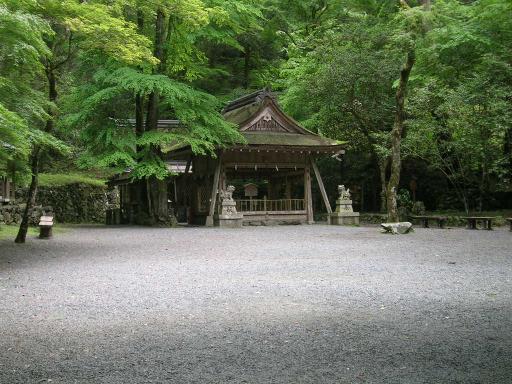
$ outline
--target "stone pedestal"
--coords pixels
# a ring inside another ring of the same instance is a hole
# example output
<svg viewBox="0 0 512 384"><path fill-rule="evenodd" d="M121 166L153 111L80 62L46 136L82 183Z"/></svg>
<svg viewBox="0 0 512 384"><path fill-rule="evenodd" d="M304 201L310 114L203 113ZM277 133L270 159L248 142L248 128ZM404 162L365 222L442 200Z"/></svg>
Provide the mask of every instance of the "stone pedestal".
<svg viewBox="0 0 512 384"><path fill-rule="evenodd" d="M341 198L336 200L336 210L330 216L330 223L333 225L359 225L359 212L353 212L352 204L352 200L346 200Z"/></svg>
<svg viewBox="0 0 512 384"><path fill-rule="evenodd" d="M229 185L226 191L221 191L220 195L221 199L221 213L214 215L214 221L215 225L220 227L227 228L241 228L243 225L243 214L237 212L236 207L236 202L233 200L232 195L234 187Z"/></svg>

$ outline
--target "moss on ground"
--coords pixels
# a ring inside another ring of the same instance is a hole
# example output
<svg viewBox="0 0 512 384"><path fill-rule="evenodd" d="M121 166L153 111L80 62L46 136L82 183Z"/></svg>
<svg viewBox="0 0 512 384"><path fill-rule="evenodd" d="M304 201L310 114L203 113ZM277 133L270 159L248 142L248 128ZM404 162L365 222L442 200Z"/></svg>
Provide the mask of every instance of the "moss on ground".
<svg viewBox="0 0 512 384"><path fill-rule="evenodd" d="M10 240L14 241L19 229L19 225L8 225L0 224L0 240ZM57 234L66 232L71 228L68 226L56 224L53 228L53 233L54 237ZM27 235L27 238L36 237L39 235L39 227L29 227Z"/></svg>
<svg viewBox="0 0 512 384"><path fill-rule="evenodd" d="M19 227L19 225L8 225L0 224L0 240L5 240L10 239L14 240L17 234ZM30 227L27 236L28 237L38 236L38 229L34 227Z"/></svg>
<svg viewBox="0 0 512 384"><path fill-rule="evenodd" d="M62 186L66 185L79 183L91 185L96 186L105 186L106 180L101 178L93 177L88 175L77 173L69 173L65 174L55 173L41 173L39 176L39 185L43 187L53 187Z"/></svg>

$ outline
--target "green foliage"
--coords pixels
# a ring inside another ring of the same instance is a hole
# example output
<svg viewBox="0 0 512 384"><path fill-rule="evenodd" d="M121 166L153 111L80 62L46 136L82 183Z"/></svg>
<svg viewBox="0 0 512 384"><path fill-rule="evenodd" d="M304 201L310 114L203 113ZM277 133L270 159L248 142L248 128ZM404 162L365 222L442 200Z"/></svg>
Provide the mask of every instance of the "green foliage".
<svg viewBox="0 0 512 384"><path fill-rule="evenodd" d="M411 197L411 195L409 191L405 189L402 189L398 191L397 198L397 202L399 207L403 207L408 210L410 211L412 208L414 203Z"/></svg>
<svg viewBox="0 0 512 384"><path fill-rule="evenodd" d="M146 148L157 148L164 152L172 147L190 145L193 151L199 154L214 153L216 147L237 141L242 141L241 137L231 124L227 123L218 112L220 105L215 97L195 89L184 83L176 81L164 75L142 73L129 67L123 67L110 71L100 71L95 77L97 88L91 90L92 94L86 99L78 112L69 116L68 121L71 126L82 127L84 136L90 145L88 155L82 159L86 164L97 163L103 166L129 167L139 170L133 174L144 177L154 174L161 178L166 175L165 164L150 156L150 151L136 152L136 145ZM168 131L147 131L137 138L132 126L127 125L126 121L134 112L122 113L112 117L113 110L104 106L111 105L112 100L119 97L133 100L135 95L146 96L153 92L158 92L166 109L175 111L173 118L181 120L181 127Z"/></svg>
<svg viewBox="0 0 512 384"><path fill-rule="evenodd" d="M317 49L289 63L287 90L283 102L287 110L302 121L309 128L320 132L328 136L349 141L350 148L355 149L363 147L372 152L378 157L386 157L388 153L388 132L393 124L394 98L393 83L396 78L400 64L399 55L393 50L389 49L391 30L386 21L374 16L358 14L347 19L344 29L326 35Z"/></svg>
<svg viewBox="0 0 512 384"><path fill-rule="evenodd" d="M152 54L150 47L151 43L148 38L138 33L136 25L115 14L115 10L111 6L94 3L82 2L79 4L74 1L59 1L60 5L65 12L65 25L69 27L72 31L78 33L79 43L80 47L87 51L100 51L110 57L129 65L154 65L159 62Z"/></svg>
<svg viewBox="0 0 512 384"><path fill-rule="evenodd" d="M29 151L28 140L28 128L24 120L15 113L8 110L0 103L0 165L5 165L7 161L17 157L26 157Z"/></svg>
<svg viewBox="0 0 512 384"><path fill-rule="evenodd" d="M463 4L457 1L433 1L432 12L426 12L414 2L407 2L411 7L391 2L354 1L346 2L345 14L339 13L333 20L343 17L344 23L318 34L314 27L303 39L302 50L296 50L285 67L284 75L287 79L284 103L288 111L310 128L333 137L349 140L351 149L371 151L380 168L389 154L389 132L392 126L399 71L405 51L414 50L416 54L416 63L410 78L405 136L401 154L413 161L420 159L445 176L462 204L468 209L477 205L481 208L489 193L510 191L512 170L510 114L511 80L511 19L504 16L512 11L512 3L502 0L480 1Z"/></svg>
<svg viewBox="0 0 512 384"><path fill-rule="evenodd" d="M221 44L240 50L236 36L247 28L257 28L255 21L261 15L259 9L250 0L212 1L166 1L144 4L129 2L118 4L121 13L136 11L139 25L139 33L154 37L155 10L162 13L165 19L163 52L159 53L162 60L156 69L151 70L144 66L126 66L122 61L99 54L92 60L97 69L91 79L90 72L84 71L84 85L76 89L72 99L81 100L80 107L72 106L64 120L65 127L82 130L82 137L86 143L86 151L81 158L81 164L86 167L94 164L106 167L115 167L120 170L131 169L133 177L144 178L154 176L161 179L169 174L160 154L173 149L189 145L194 153L215 155L216 148L243 140L233 125L225 122L220 113L221 105L217 98L197 88L192 82L223 70L209 66L205 46ZM144 129L144 132L137 132L127 119L135 117L135 98L146 101L154 95L158 95L160 117L180 120L180 126L169 130Z"/></svg>
<svg viewBox="0 0 512 384"><path fill-rule="evenodd" d="M86 174L76 173L55 174L53 173L41 173L39 176L39 185L43 187L54 187L80 183L81 184L86 184L94 186L105 186L106 180L98 178L94 178Z"/></svg>
<svg viewBox="0 0 512 384"><path fill-rule="evenodd" d="M12 2L0 1L0 169L6 169L7 162L27 158L31 143L36 138L31 126L45 118L45 103L41 91L32 89L32 84L41 73L43 67L39 59L48 55L49 51L44 41L45 36L50 36L52 32L48 24L39 17L26 12L26 9L14 7Z"/></svg>
<svg viewBox="0 0 512 384"><path fill-rule="evenodd" d="M512 4L504 1L482 1L469 6L450 2L441 2L434 7L434 27L428 38L430 44L420 50L420 65L418 69L417 85L411 98L409 127L405 150L412 155L424 160L432 167L442 172L450 182L467 211L478 205L481 209L487 194L491 191L506 191L511 189L511 172L512 158L507 149L507 141L510 136L512 116L510 106L512 71L510 64L512 43L509 39L512 22L502 17L501 12L512 11Z"/></svg>
<svg viewBox="0 0 512 384"><path fill-rule="evenodd" d="M14 225L8 225L0 224L0 241L4 240L8 240L12 241L12 239L17 235L18 227ZM59 235L57 234L65 233L70 230L70 224L63 224L55 223L52 229L54 235ZM39 227L28 227L28 236L36 238L39 234Z"/></svg>
<svg viewBox="0 0 512 384"><path fill-rule="evenodd" d="M13 225L7 225L1 224L0 227L0 241L3 240L7 240L7 239L11 240L15 237L18 230L18 227ZM37 236L39 232L37 227L30 227L28 233L29 236Z"/></svg>
<svg viewBox="0 0 512 384"><path fill-rule="evenodd" d="M286 110L311 130L346 142L359 164L345 167L345 177L355 184L370 185L385 174L390 151L390 131L394 122L396 87L406 52L414 51L416 58L406 97L407 116L402 148L405 172L415 172L419 185L429 184L428 191L450 206L455 205L455 195L467 208L485 208L486 196L504 196L512 190L512 137L510 101L512 96L512 4L509 0L432 1L432 12L423 12L420 1L378 0L113 0L0 0L0 173L15 169L27 174L27 157L35 146L44 150L43 160L78 161L82 167L111 167L119 171L130 168L136 178L165 177L169 173L162 159L166 151L189 145L196 154L215 154L217 148L241 140L239 133L220 116L221 103L268 85L281 92L280 99ZM135 117L136 98L141 99L146 119L149 99L156 94L159 103L157 114L162 119L180 119L181 125L165 131L143 126L138 132L127 120ZM164 14L164 43L159 48L155 41L156 12ZM337 182L338 163L324 162L325 179ZM49 102L47 73L56 75L57 100ZM455 193L446 192L442 174Z"/></svg>

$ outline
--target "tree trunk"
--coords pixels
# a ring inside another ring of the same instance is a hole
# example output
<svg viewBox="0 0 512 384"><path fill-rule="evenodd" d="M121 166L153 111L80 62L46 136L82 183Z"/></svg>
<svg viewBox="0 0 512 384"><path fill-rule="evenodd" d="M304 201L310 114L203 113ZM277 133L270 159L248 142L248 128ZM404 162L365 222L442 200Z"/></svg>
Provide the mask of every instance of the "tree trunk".
<svg viewBox="0 0 512 384"><path fill-rule="evenodd" d="M485 187L486 181L486 173L485 164L484 166L485 162L485 161L482 162L482 168L479 189L479 209L478 209L480 213L483 211L484 207L484 203L486 186Z"/></svg>
<svg viewBox="0 0 512 384"><path fill-rule="evenodd" d="M505 158L506 158L509 165L507 174L509 178L512 178L512 126L509 126L509 127L506 131L504 139L504 150Z"/></svg>
<svg viewBox="0 0 512 384"><path fill-rule="evenodd" d="M244 51L244 88L247 89L249 88L249 84L250 66L250 60L251 54L250 47L246 47Z"/></svg>
<svg viewBox="0 0 512 384"><path fill-rule="evenodd" d="M391 172L387 187L387 202L388 220L391 222L399 222L399 216L397 206L397 190L400 182L401 162L401 142L405 118L405 100L408 80L415 61L415 53L414 49L410 49L407 54L406 62L402 68L400 74L400 78L398 88L396 92L396 104L395 119L391 135Z"/></svg>
<svg viewBox="0 0 512 384"><path fill-rule="evenodd" d="M29 224L29 215L35 204L38 186L39 160L40 160L41 148L35 144L30 157L30 163L32 176L27 198L26 206L23 215L19 230L15 240L16 243L25 243ZM51 103L55 103L57 96L55 71L51 64L46 65L46 73L49 89L49 100ZM51 108L48 112L49 117L46 123L45 132L49 133L53 131L55 111Z"/></svg>
<svg viewBox="0 0 512 384"><path fill-rule="evenodd" d="M32 152L30 158L32 176L27 198L26 206L23 214L22 221L19 228L17 235L15 239L15 243L25 243L29 225L29 215L35 204L35 200L38 186L38 175L40 147L35 147Z"/></svg>
<svg viewBox="0 0 512 384"><path fill-rule="evenodd" d="M168 212L167 189L167 180L159 180L154 177L149 177L146 181L147 210L150 220L153 225L169 225L171 221ZM165 15L160 8L157 13L155 28L155 43L154 56L161 61L156 69L156 73L163 73L165 70L165 60L166 56L165 47L167 36L167 30L165 22ZM145 131L156 130L158 125L160 96L158 92L154 91L148 95L146 122ZM162 157L163 155L158 147L150 148L156 156Z"/></svg>
<svg viewBox="0 0 512 384"><path fill-rule="evenodd" d="M154 224L158 226L169 226L171 221L169 216L168 207L168 195L167 197L168 189L167 180L159 180L155 178L150 178L149 183L149 194L151 202L151 209L153 216L154 220Z"/></svg>
<svg viewBox="0 0 512 384"><path fill-rule="evenodd" d="M133 181L128 188L131 198L136 201L136 211L131 213L129 216L138 224L148 224L148 212L149 212L146 195L146 183L139 181ZM144 116L146 98L141 94L135 94L135 134L138 139L145 133ZM138 9L137 14L137 26L139 33L143 34L144 26L144 15L142 11ZM144 147L140 145L136 145L137 161L140 161ZM138 69L142 72L144 68L140 67Z"/></svg>
<svg viewBox="0 0 512 384"><path fill-rule="evenodd" d="M138 93L135 97L135 109L136 109L135 113L136 117L135 132L137 137L141 137L144 132L144 96ZM142 11L139 10L137 13L137 24L139 32L142 33L144 26L144 19ZM143 149L139 146L137 146L137 151L138 153ZM139 67L139 70L143 71L143 68Z"/></svg>
<svg viewBox="0 0 512 384"><path fill-rule="evenodd" d="M462 194L462 200L464 208L466 214L469 215L470 209L467 194L465 191Z"/></svg>
<svg viewBox="0 0 512 384"><path fill-rule="evenodd" d="M387 159L382 159L378 160L379 173L380 177L381 186L380 199L380 210L381 214L386 212L387 204L387 188L386 173L389 160L386 158Z"/></svg>

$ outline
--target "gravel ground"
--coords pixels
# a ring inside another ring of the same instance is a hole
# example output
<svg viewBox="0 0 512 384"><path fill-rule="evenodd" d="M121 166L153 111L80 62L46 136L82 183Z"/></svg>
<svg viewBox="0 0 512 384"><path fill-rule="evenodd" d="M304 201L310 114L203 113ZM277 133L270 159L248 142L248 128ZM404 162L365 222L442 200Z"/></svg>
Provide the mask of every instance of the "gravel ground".
<svg viewBox="0 0 512 384"><path fill-rule="evenodd" d="M26 245L16 245L9 241L0 241L0 383L441 383L512 383L512 233L505 230L485 231L418 229L414 234L398 236L380 234L378 228L313 226L254 227L237 230L206 228L155 229L138 227L78 227L49 241L30 239Z"/></svg>

